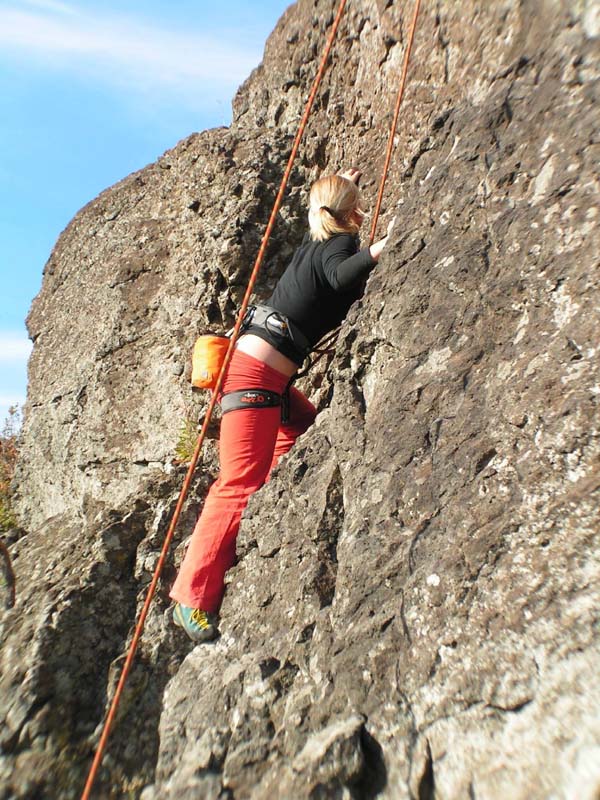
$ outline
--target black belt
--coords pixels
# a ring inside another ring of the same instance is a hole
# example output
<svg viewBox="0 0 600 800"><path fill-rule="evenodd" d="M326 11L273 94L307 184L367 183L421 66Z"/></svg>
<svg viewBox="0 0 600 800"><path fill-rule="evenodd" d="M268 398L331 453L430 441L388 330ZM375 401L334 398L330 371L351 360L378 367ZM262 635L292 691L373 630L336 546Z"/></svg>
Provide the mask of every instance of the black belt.
<svg viewBox="0 0 600 800"><path fill-rule="evenodd" d="M256 335L268 342L280 352L300 366L309 354L312 348L311 344L305 335L295 323L283 314L270 306L262 305L250 306L247 312L242 325L242 332Z"/></svg>

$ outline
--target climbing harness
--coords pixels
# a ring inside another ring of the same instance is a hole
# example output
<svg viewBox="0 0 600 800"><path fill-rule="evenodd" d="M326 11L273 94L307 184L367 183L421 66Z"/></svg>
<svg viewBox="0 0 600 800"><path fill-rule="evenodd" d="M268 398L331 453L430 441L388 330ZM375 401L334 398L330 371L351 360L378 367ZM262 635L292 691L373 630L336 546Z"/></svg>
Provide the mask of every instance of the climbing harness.
<svg viewBox="0 0 600 800"><path fill-rule="evenodd" d="M240 334L248 332L258 336L271 344L282 354L301 365L310 352L311 346L309 341L298 327L290 319L274 308L264 305L253 305L248 308L240 329ZM192 385L198 388L214 388L228 349L229 338L210 335L199 336L194 346L192 362ZM283 393L279 394L267 389L248 389L221 394L220 400L221 412L225 414L235 410L281 407L281 422L286 425L289 421L289 392L295 376L291 377Z"/></svg>
<svg viewBox="0 0 600 800"><path fill-rule="evenodd" d="M308 339L296 324L284 314L269 306L257 304L248 308L240 329L241 333L251 333L268 342L279 352L300 366L311 353L311 345ZM300 376L306 373L303 369L302 373L292 375L283 392L279 394L262 388L232 392L223 394L220 401L222 414L239 409L281 407L281 423L284 425L290 422L290 392L292 384Z"/></svg>
<svg viewBox="0 0 600 800"><path fill-rule="evenodd" d="M310 342L297 325L285 315L270 306L258 304L249 307L240 326L240 334L248 332L261 338L269 343L285 356L301 366L312 350ZM204 335L197 338L194 346L192 360L192 385L197 388L211 389L215 387L219 375L229 346L229 336ZM281 422L286 425L289 421L289 392L296 375L292 377L281 395L266 389L242 390L221 395L220 402L222 414L241 409L281 407Z"/></svg>
<svg viewBox="0 0 600 800"><path fill-rule="evenodd" d="M347 1L340 0L328 39L296 135L264 235L255 261L241 306L211 397L197 441L171 521L129 646L123 668L103 726L100 738L82 795L80 800L89 800L90 796L106 747L109 736L151 604L167 557L171 542L185 502L208 429L234 349L248 309L250 299L283 198L297 153L317 94ZM412 29L406 55L401 86L394 119L395 126L402 96L420 3L416 0ZM383 191L383 183L387 175L393 144L393 133L390 141L371 232L371 243L376 229ZM291 386L291 379L281 401Z"/></svg>

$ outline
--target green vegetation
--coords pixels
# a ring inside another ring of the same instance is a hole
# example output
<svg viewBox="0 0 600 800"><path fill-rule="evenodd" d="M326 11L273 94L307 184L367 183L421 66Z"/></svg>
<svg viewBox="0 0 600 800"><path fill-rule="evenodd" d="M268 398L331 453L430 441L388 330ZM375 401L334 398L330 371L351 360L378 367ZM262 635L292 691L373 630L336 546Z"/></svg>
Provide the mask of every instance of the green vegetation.
<svg viewBox="0 0 600 800"><path fill-rule="evenodd" d="M175 449L176 458L179 463L189 463L192 458L198 437L198 426L195 420L186 417L179 432L179 437Z"/></svg>
<svg viewBox="0 0 600 800"><path fill-rule="evenodd" d="M17 405L9 409L8 415L0 432L0 532L4 532L15 526L16 522L11 505L11 482L14 472L18 451L18 434L21 422L21 412Z"/></svg>

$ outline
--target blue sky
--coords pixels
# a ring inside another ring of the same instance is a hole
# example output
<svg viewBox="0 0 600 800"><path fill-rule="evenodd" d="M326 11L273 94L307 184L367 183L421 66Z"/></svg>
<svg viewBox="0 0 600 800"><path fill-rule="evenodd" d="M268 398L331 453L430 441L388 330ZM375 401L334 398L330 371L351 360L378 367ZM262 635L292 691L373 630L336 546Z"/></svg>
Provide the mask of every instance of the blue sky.
<svg viewBox="0 0 600 800"><path fill-rule="evenodd" d="M24 322L30 303L41 287L42 269L55 242L77 210L111 184L151 162L191 132L231 123L231 101L237 87L261 60L266 38L291 0L212 2L208 0L103 0L0 0L0 333L0 428L10 404L25 402L26 362L30 349Z"/></svg>

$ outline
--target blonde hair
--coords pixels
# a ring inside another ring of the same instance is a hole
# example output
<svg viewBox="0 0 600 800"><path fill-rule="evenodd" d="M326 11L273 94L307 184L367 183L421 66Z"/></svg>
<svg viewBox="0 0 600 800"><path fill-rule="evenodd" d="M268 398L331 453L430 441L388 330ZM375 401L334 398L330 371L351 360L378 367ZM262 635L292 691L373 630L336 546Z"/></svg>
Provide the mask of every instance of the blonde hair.
<svg viewBox="0 0 600 800"><path fill-rule="evenodd" d="M319 241L325 241L336 233L358 233L359 223L353 217L353 211L362 217L364 213L360 207L360 194L357 186L353 181L338 175L334 175L321 178L314 183L310 192L309 215L309 223L312 239Z"/></svg>

